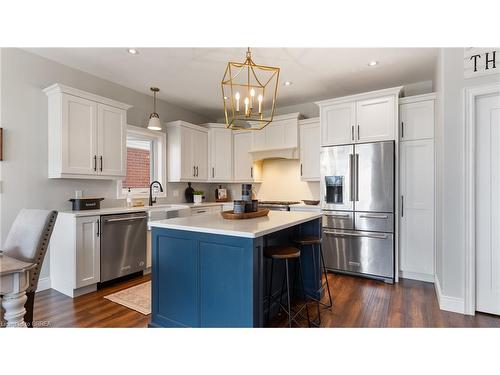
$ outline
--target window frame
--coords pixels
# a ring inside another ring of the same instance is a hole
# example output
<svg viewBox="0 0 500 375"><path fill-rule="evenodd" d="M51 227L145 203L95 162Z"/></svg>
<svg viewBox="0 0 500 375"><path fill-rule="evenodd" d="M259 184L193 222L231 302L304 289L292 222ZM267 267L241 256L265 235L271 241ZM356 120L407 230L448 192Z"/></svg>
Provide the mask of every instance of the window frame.
<svg viewBox="0 0 500 375"><path fill-rule="evenodd" d="M167 174L166 167L167 163L166 156L166 133L155 131L127 124L126 136L133 135L139 138L144 138L152 142L152 170L155 172L150 176L160 182L163 187L163 192L154 193L156 197L167 197L167 191L166 180ZM135 199L136 198L149 198L149 189L145 188L132 188L131 191ZM127 193L123 187L123 180L117 180L117 199L126 199Z"/></svg>

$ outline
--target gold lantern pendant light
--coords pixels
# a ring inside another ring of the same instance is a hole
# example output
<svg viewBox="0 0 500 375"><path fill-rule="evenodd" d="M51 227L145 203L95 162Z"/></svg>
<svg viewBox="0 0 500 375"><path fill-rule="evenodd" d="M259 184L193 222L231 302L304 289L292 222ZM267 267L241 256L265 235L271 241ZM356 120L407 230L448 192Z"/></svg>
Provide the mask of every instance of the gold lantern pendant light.
<svg viewBox="0 0 500 375"><path fill-rule="evenodd" d="M225 116L227 128L233 129L260 130L273 121L274 112L276 103L279 75L280 69L276 67L272 67L254 64L249 47L246 54L246 59L243 63L229 62L226 68L223 79L221 83Z"/></svg>
<svg viewBox="0 0 500 375"><path fill-rule="evenodd" d="M156 95L160 90L160 89L156 87L152 87L149 89L153 92L154 100L154 106L153 113L150 114L150 116L147 128L151 130L155 130L158 131L162 130L161 122L158 114L156 111Z"/></svg>

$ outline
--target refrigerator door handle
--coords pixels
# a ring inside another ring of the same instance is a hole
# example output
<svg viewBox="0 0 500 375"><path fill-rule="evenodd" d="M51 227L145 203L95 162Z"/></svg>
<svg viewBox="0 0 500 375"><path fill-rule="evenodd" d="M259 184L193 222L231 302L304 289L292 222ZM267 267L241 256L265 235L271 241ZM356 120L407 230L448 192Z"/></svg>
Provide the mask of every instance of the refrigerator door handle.
<svg viewBox="0 0 500 375"><path fill-rule="evenodd" d="M359 188L358 184L359 170L359 154L355 154L355 201L359 201Z"/></svg>
<svg viewBox="0 0 500 375"><path fill-rule="evenodd" d="M350 183L350 194L349 201L353 201L355 200L354 193L354 173L355 175L354 168L354 156L353 154L349 154L349 163Z"/></svg>

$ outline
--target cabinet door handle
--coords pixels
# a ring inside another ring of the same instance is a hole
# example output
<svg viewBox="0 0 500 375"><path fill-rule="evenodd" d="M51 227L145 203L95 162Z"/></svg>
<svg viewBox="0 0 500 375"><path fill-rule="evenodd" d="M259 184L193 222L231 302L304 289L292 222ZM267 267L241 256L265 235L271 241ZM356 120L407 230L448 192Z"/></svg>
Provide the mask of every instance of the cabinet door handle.
<svg viewBox="0 0 500 375"><path fill-rule="evenodd" d="M251 178L253 178L253 167L251 167Z"/></svg>
<svg viewBox="0 0 500 375"><path fill-rule="evenodd" d="M401 217L404 217L404 197L402 194L401 199Z"/></svg>
<svg viewBox="0 0 500 375"><path fill-rule="evenodd" d="M97 219L97 237L100 237L100 221L101 220Z"/></svg>
<svg viewBox="0 0 500 375"><path fill-rule="evenodd" d="M200 176L199 175L199 169L197 165L196 167L196 177Z"/></svg>
<svg viewBox="0 0 500 375"><path fill-rule="evenodd" d="M404 136L404 122L401 122L401 137L403 140Z"/></svg>
<svg viewBox="0 0 500 375"><path fill-rule="evenodd" d="M214 167L212 167L212 178L216 177L215 176Z"/></svg>
<svg viewBox="0 0 500 375"><path fill-rule="evenodd" d="M303 176L303 166L301 162L300 167L300 176Z"/></svg>
<svg viewBox="0 0 500 375"><path fill-rule="evenodd" d="M360 140L360 126L358 123L357 130L357 139Z"/></svg>
<svg viewBox="0 0 500 375"><path fill-rule="evenodd" d="M351 138L353 142L354 140L354 125L352 125L351 128Z"/></svg>
<svg viewBox="0 0 500 375"><path fill-rule="evenodd" d="M196 168L197 167L193 166L193 177L196 177Z"/></svg>
<svg viewBox="0 0 500 375"><path fill-rule="evenodd" d="M102 173L103 169L103 156L100 156L100 170Z"/></svg>
<svg viewBox="0 0 500 375"><path fill-rule="evenodd" d="M97 157L98 156L94 155L94 168L93 168L96 173L97 170Z"/></svg>

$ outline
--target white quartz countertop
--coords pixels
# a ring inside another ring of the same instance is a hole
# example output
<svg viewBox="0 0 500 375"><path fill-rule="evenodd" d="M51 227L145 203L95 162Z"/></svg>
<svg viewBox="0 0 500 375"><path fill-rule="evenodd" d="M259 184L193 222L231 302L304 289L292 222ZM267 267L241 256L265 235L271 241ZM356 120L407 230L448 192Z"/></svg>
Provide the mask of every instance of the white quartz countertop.
<svg viewBox="0 0 500 375"><path fill-rule="evenodd" d="M152 210L176 210L192 208L198 208L214 206L221 206L226 203L220 202L204 202L199 204L189 203L163 204L159 203L152 206L132 207L115 207L96 209L98 210L65 211L59 212L62 214L68 214L77 217L98 216L102 215L115 214L127 213L142 212L146 212Z"/></svg>
<svg viewBox="0 0 500 375"><path fill-rule="evenodd" d="M255 238L313 220L322 217L321 213L312 212L270 211L268 216L259 218L240 220L228 220L223 218L220 213L215 213L203 215L177 218L149 222L152 228L162 228L224 235L251 238Z"/></svg>

